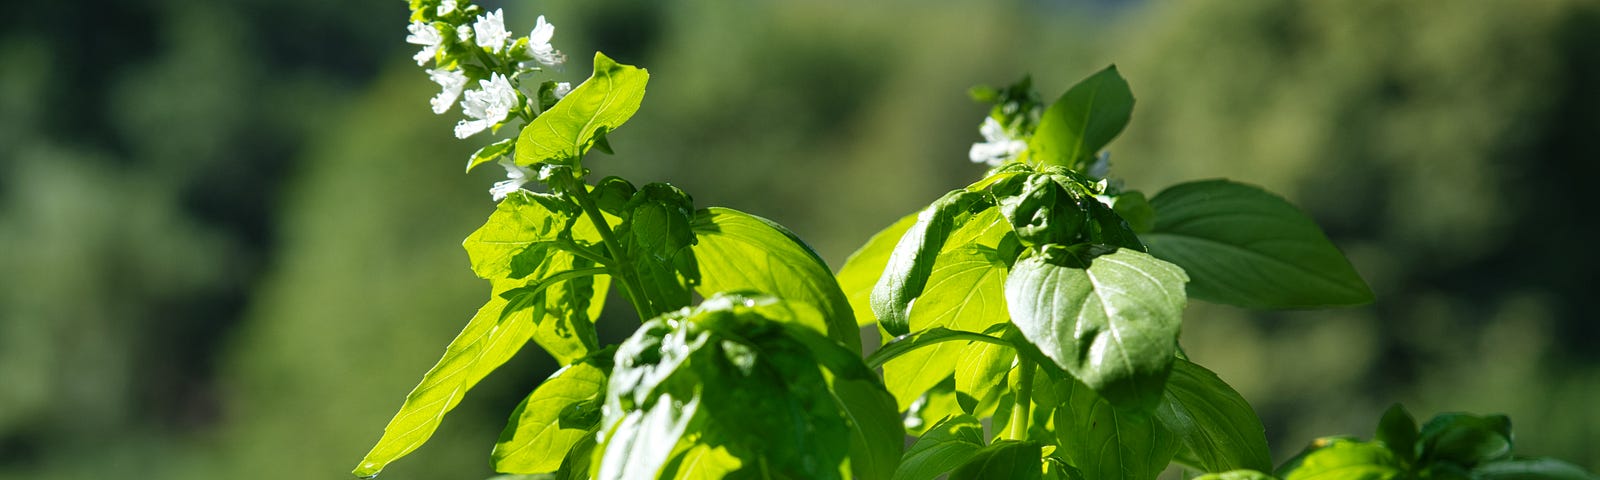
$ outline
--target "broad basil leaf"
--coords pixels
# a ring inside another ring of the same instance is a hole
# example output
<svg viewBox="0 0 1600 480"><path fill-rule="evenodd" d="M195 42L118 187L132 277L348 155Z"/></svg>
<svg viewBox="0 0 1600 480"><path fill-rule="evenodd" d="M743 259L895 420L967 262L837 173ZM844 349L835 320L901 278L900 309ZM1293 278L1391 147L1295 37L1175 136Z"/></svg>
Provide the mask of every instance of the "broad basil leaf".
<svg viewBox="0 0 1600 480"><path fill-rule="evenodd" d="M1155 229L1141 236L1153 255L1181 266L1192 278L1188 292L1194 298L1250 308L1306 308L1366 304L1374 298L1369 288L1349 262L1307 215L1283 199L1257 187L1223 180L1208 180L1177 185L1157 194L1150 202L1156 213Z"/></svg>
<svg viewBox="0 0 1600 480"><path fill-rule="evenodd" d="M1389 408L1382 417L1379 423L1374 440L1383 443L1395 453L1399 458L1408 463L1415 462L1415 448L1419 433L1416 420L1398 403Z"/></svg>
<svg viewBox="0 0 1600 480"><path fill-rule="evenodd" d="M860 336L849 302L824 261L787 229L763 218L726 208L710 208L696 212L692 227L698 242L692 249L699 266L702 281L695 290L708 297L718 292L745 290L759 291L787 300L813 305L823 312L826 325L809 325L855 352L860 352Z"/></svg>
<svg viewBox="0 0 1600 480"><path fill-rule="evenodd" d="M899 241L871 295L872 309L881 326L891 335L903 335L910 332L909 317L912 302L921 295L935 264L935 260L951 232L961 226L958 220L974 206L983 201L983 195L963 189L950 192L919 213L917 221Z"/></svg>
<svg viewBox="0 0 1600 480"><path fill-rule="evenodd" d="M1554 459L1544 458L1524 458L1494 461L1476 467L1471 472L1475 480L1595 480L1600 478L1575 465Z"/></svg>
<svg viewBox="0 0 1600 480"><path fill-rule="evenodd" d="M1037 480L1042 479L1043 469L1042 449L1039 444L1028 442L1020 442L1012 440L1000 440L980 450L964 464L956 468L949 476L949 480L985 480L992 479Z"/></svg>
<svg viewBox="0 0 1600 480"><path fill-rule="evenodd" d="M1057 452L1062 455L1087 478L1101 480L1153 480L1170 462L1179 447L1177 440L1148 414L1113 408L1112 404L1075 379L1055 381L1053 396L1062 402L1055 410L1054 425L1060 448Z"/></svg>
<svg viewBox="0 0 1600 480"><path fill-rule="evenodd" d="M876 318L871 309L870 296L875 285L881 277L896 245L902 236L916 223L918 215L914 214L906 216L874 235L859 249L848 257L836 276L839 285L848 298L858 326L864 327L876 323Z"/></svg>
<svg viewBox="0 0 1600 480"><path fill-rule="evenodd" d="M635 410L620 414L615 420L607 422L612 425L605 433L604 439L594 450L591 469L596 469L595 478L604 480L615 479L657 478L683 436L690 422L700 410L699 398L686 401L673 397L670 393L657 396L655 403L642 410Z"/></svg>
<svg viewBox="0 0 1600 480"><path fill-rule="evenodd" d="M1262 424L1250 405L1235 391L1213 373L1186 360L1179 359L1174 362L1172 373L1167 380L1163 401L1155 411L1155 416L1194 456L1200 467L1209 472L1226 472L1236 470L1270 471L1272 464Z"/></svg>
<svg viewBox="0 0 1600 480"><path fill-rule="evenodd" d="M1390 450L1383 445L1375 442L1363 442L1342 438L1323 438L1316 441L1311 448L1287 462L1275 473L1284 480L1385 480L1404 478L1403 466Z"/></svg>
<svg viewBox="0 0 1600 480"><path fill-rule="evenodd" d="M482 227L468 236L463 245L469 256L473 270L480 278L491 280L522 277L539 266L548 256L548 252L555 249L554 245L578 214L574 207L570 207L563 200L543 194L521 192L506 197Z"/></svg>
<svg viewBox="0 0 1600 480"><path fill-rule="evenodd" d="M557 471L570 450L583 439L592 437L598 425L598 417L607 377L602 367L591 361L583 361L564 367L540 385L515 409L492 454L495 471L506 473L548 473Z"/></svg>
<svg viewBox="0 0 1600 480"><path fill-rule="evenodd" d="M977 418L966 415L959 415L944 419L923 433L905 454L898 469L893 472L893 480L932 480L965 463L984 447L983 427Z"/></svg>
<svg viewBox="0 0 1600 480"><path fill-rule="evenodd" d="M1063 166L1082 172L1095 155L1120 133L1129 121L1134 101L1131 90L1113 65L1082 80L1067 91L1044 112L1030 143L1030 158L1039 163Z"/></svg>
<svg viewBox="0 0 1600 480"><path fill-rule="evenodd" d="M1435 416L1424 425L1419 434L1419 463L1426 464L1441 461L1448 461L1464 467L1470 467L1479 463L1508 458L1512 447L1510 420L1504 415L1479 416L1461 413L1448 413Z"/></svg>
<svg viewBox="0 0 1600 480"><path fill-rule="evenodd" d="M1168 372L1175 357L1182 312L1186 302L1183 285L1187 278L1182 269L1140 252L1124 249L1094 258L1088 269L1067 266L1078 260L1075 253L1048 246L1043 252L1016 263L1004 286L1011 319L1025 337L1055 363L1116 404L1144 411L1159 401Z"/></svg>
<svg viewBox="0 0 1600 480"><path fill-rule="evenodd" d="M956 391L969 396L978 403L973 413L981 417L991 415L998 397L1011 391L1008 376L1016 365L1017 353L1012 347L983 342L975 342L967 345L959 352L954 376Z"/></svg>
<svg viewBox="0 0 1600 480"><path fill-rule="evenodd" d="M837 374L832 383L833 394L842 412L851 423L850 442L851 468L855 478L864 479L875 478L880 479L887 478L895 472L900 461L905 439L905 431L900 419L895 400L876 378L847 378Z"/></svg>
<svg viewBox="0 0 1600 480"><path fill-rule="evenodd" d="M590 78L575 88L553 107L539 115L522 132L516 144L516 163L525 166L540 162L565 163L583 156L595 142L598 136L617 128L630 118L639 108L649 76L646 70L617 63L597 51L593 63L594 69Z"/></svg>
<svg viewBox="0 0 1600 480"><path fill-rule="evenodd" d="M962 243L952 243L937 258L927 276L927 285L910 313L909 326L918 331L937 328L974 332L983 331L1006 321L1007 315L1004 289L1008 259L994 248L1009 230L1008 224L1000 218L995 209L989 209L975 216L949 238ZM884 364L884 381L890 392L905 406L955 371L962 351L967 347L964 343L940 343L913 350Z"/></svg>
<svg viewBox="0 0 1600 480"><path fill-rule="evenodd" d="M672 462L666 466L660 478L669 478L677 480L718 480L732 476L741 469L742 464L739 459L734 457L723 448L711 446L703 443L697 443L674 455Z"/></svg>

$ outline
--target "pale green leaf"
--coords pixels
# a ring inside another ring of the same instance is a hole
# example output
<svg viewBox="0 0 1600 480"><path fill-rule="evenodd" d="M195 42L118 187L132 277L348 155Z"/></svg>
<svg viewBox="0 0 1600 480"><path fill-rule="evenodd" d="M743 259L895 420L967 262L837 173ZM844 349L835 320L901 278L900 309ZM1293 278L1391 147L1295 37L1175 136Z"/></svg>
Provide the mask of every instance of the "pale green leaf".
<svg viewBox="0 0 1600 480"><path fill-rule="evenodd" d="M481 164L493 161L509 153L514 145L517 139L507 139L498 141L485 146L476 151L469 160L466 169L469 173L472 169Z"/></svg>
<svg viewBox="0 0 1600 480"><path fill-rule="evenodd" d="M1376 442L1363 442L1340 438L1318 439L1310 449L1286 463L1275 474L1285 480L1387 480L1405 478L1402 464L1388 448Z"/></svg>
<svg viewBox="0 0 1600 480"><path fill-rule="evenodd" d="M965 463L984 447L983 425L976 418L966 415L959 415L944 419L923 433L905 454L898 469L894 471L893 480L932 480Z"/></svg>
<svg viewBox="0 0 1600 480"><path fill-rule="evenodd" d="M872 291L882 274L896 245L908 229L916 223L917 215L913 214L904 217L888 227L872 236L862 247L848 257L836 276L841 289L845 292L855 316L858 326L864 327L876 323L876 318L871 309L870 296Z"/></svg>
<svg viewBox="0 0 1600 480"><path fill-rule="evenodd" d="M539 194L520 192L508 196L499 203L496 210L481 227L468 236L463 245L471 261L473 270L480 278L493 280L515 277L514 273L521 273L536 268L572 219L573 213L561 210L562 200Z"/></svg>
<svg viewBox="0 0 1600 480"><path fill-rule="evenodd" d="M1270 471L1272 466L1264 428L1250 405L1235 391L1213 373L1198 365L1178 358L1167 381L1163 400L1155 411L1155 416L1193 455L1198 462L1197 466L1209 472L1226 472L1236 470Z"/></svg>
<svg viewBox="0 0 1600 480"><path fill-rule="evenodd" d="M1055 410L1054 425L1059 444L1058 455L1062 455L1087 478L1099 480L1153 480L1168 464L1178 449L1178 441L1150 415L1116 408L1092 390L1074 379L1055 381L1053 396L1062 401Z"/></svg>
<svg viewBox="0 0 1600 480"><path fill-rule="evenodd" d="M1275 480L1271 476L1258 471L1241 469L1218 473L1212 473L1199 476L1192 480Z"/></svg>
<svg viewBox="0 0 1600 480"><path fill-rule="evenodd" d="M1091 159L1124 129L1129 121L1134 101L1131 90L1113 65L1082 80L1067 91L1041 115L1039 124L1030 143L1030 158L1038 163L1058 165L1082 171Z"/></svg>
<svg viewBox="0 0 1600 480"><path fill-rule="evenodd" d="M810 304L823 312L824 325L809 325L855 352L860 352L860 337L849 302L837 284L825 262L788 230L766 219L727 208L712 208L697 211L691 227L698 241L692 248L701 276L701 282L695 289L706 298L718 292L748 290L763 292L790 301Z"/></svg>
<svg viewBox="0 0 1600 480"><path fill-rule="evenodd" d="M606 383L606 373L592 362L579 362L562 368L541 384L513 411L511 419L494 448L492 458L495 470L504 473L549 473L557 471L570 450L582 439L593 436L598 420L598 411ZM594 421L583 423L572 421L574 410L589 409L586 415Z"/></svg>
<svg viewBox="0 0 1600 480"><path fill-rule="evenodd" d="M1044 253L1019 260L1005 283L1005 294L1012 320L1024 336L1055 363L1119 406L1146 408L1158 402L1176 352L1182 312L1186 302L1183 285L1187 278L1180 268L1135 250L1123 249L1094 258L1088 269L1068 266L1078 258L1063 249L1047 248Z"/></svg>
<svg viewBox="0 0 1600 480"><path fill-rule="evenodd" d="M516 144L516 163L525 166L540 162L565 163L582 157L594 144L598 136L615 129L628 120L639 109L649 76L646 70L618 63L598 52L594 58L592 75L555 105L535 118L522 132Z"/></svg>
<svg viewBox="0 0 1600 480"><path fill-rule="evenodd" d="M916 221L899 240L870 296L873 311L881 326L892 335L903 335L910 332L911 327L909 318L912 302L922 295L948 236L961 225L967 211L984 201L982 194L963 189L950 192L919 213Z"/></svg>
<svg viewBox="0 0 1600 480"><path fill-rule="evenodd" d="M1254 186L1222 180L1207 180L1176 185L1161 192L1149 201L1157 217L1152 231L1141 235L1151 254L1180 266L1192 277L1187 291L1194 298L1250 308L1305 308L1356 305L1372 302L1372 292L1342 253L1330 242L1318 226L1300 210L1282 198Z"/></svg>

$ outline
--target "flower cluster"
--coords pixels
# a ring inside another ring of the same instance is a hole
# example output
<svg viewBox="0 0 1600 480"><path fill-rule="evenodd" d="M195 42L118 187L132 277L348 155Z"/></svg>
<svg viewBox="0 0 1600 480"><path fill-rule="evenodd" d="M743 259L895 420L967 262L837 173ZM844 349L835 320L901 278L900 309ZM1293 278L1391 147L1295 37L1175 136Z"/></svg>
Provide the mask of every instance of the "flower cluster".
<svg viewBox="0 0 1600 480"><path fill-rule="evenodd" d="M442 89L429 101L434 114L443 114L459 103L464 116L453 129L456 137L464 139L485 131L496 131L507 123L517 119L529 122L551 104L572 90L571 83L547 81L532 90L546 92L545 98L525 94L520 88L524 75L562 66L567 58L551 44L556 28L541 15L527 37L515 38L505 25L503 11L499 9L490 12L465 0L412 0L412 22L408 27L406 42L422 47L413 57L419 66L429 66L425 73ZM527 178L511 171L511 179L496 184L491 191L497 200L520 187Z"/></svg>
<svg viewBox="0 0 1600 480"><path fill-rule="evenodd" d="M997 166L1016 159L1028 150L1028 141L1037 125L1044 106L1037 93L1032 90L1030 78L1026 77L1006 88L981 87L976 88L970 93L976 101L993 105L979 129L984 141L974 143L969 150L969 159L975 163Z"/></svg>

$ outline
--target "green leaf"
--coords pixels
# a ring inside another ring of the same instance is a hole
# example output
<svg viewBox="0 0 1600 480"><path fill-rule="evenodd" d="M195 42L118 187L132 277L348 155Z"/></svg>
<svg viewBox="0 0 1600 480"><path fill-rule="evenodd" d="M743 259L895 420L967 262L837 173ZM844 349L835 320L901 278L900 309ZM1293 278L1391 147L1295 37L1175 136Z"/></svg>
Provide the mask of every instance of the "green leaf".
<svg viewBox="0 0 1600 480"><path fill-rule="evenodd" d="M661 394L654 404L645 409L627 412L615 421L606 433L605 438L595 449L592 464L598 466L594 478L605 480L616 479L657 478L687 429L690 422L699 411L699 398L686 400L678 399L669 394Z"/></svg>
<svg viewBox="0 0 1600 480"><path fill-rule="evenodd" d="M590 78L576 87L555 105L535 118L522 132L516 143L516 164L526 166L541 162L567 163L580 158L593 146L598 136L615 129L628 120L639 109L649 76L646 70L618 63L598 52L594 58L594 69Z"/></svg>
<svg viewBox="0 0 1600 480"><path fill-rule="evenodd" d="M858 326L864 327L876 323L876 318L871 309L870 296L875 285L881 277L899 239L916 223L918 215L912 214L901 218L893 224L872 236L863 246L849 256L836 275L838 283L848 299L855 316Z"/></svg>
<svg viewBox="0 0 1600 480"><path fill-rule="evenodd" d="M1263 425L1246 400L1219 378L1216 374L1185 360L1179 359L1174 362L1172 373L1167 380L1163 401L1155 411L1156 418L1194 455L1199 467L1209 472L1225 472L1236 470L1270 471L1272 465Z"/></svg>
<svg viewBox="0 0 1600 480"><path fill-rule="evenodd" d="M1135 250L1123 249L1094 258L1088 269L1066 266L1077 260L1076 254L1050 245L1040 254L1017 261L1004 287L1011 317L1023 336L1057 364L1117 405L1145 410L1159 402L1175 353L1185 299L1183 285L1187 278L1182 269Z"/></svg>
<svg viewBox="0 0 1600 480"><path fill-rule="evenodd" d="M1374 440L1384 444L1406 463L1411 463L1415 461L1416 444L1418 439L1418 428L1416 422L1403 406L1396 403L1385 412L1378 425Z"/></svg>
<svg viewBox="0 0 1600 480"><path fill-rule="evenodd" d="M1165 430L1160 423L1148 414L1113 408L1112 404L1078 381L1070 378L1055 382L1053 396L1063 401L1055 410L1054 425L1060 447L1058 451L1087 478L1101 480L1153 480L1169 463L1179 448L1177 439Z"/></svg>
<svg viewBox="0 0 1600 480"><path fill-rule="evenodd" d="M1017 353L1012 347L983 342L975 342L967 345L958 353L954 377L956 391L968 396L979 403L973 413L981 417L991 415L998 398L1011 390L1007 377L1017 364Z"/></svg>
<svg viewBox="0 0 1600 480"><path fill-rule="evenodd" d="M1192 480L1275 480L1275 478L1255 470L1235 470L1219 473L1212 473L1199 476Z"/></svg>
<svg viewBox="0 0 1600 480"><path fill-rule="evenodd" d="M982 480L991 479L1040 480L1043 472L1042 448L1039 444L1002 439L980 450L964 464L956 468L949 476L949 480Z"/></svg>
<svg viewBox="0 0 1600 480"><path fill-rule="evenodd" d="M584 361L563 367L535 389L512 413L510 422L504 430L492 453L493 464L496 471L504 473L548 473L557 471L570 450L584 438L592 437L597 426L600 403L603 399L607 376L603 368L592 361Z"/></svg>
<svg viewBox="0 0 1600 480"><path fill-rule="evenodd" d="M1404 478L1403 466L1388 448L1375 442L1363 442L1340 438L1323 438L1316 441L1308 450L1286 463L1275 474L1285 480L1386 480Z"/></svg>
<svg viewBox="0 0 1600 480"><path fill-rule="evenodd" d="M718 480L733 476L743 466L738 458L732 456L726 449L701 443L696 443L674 456L672 462L666 466L660 478L671 478L677 480Z"/></svg>
<svg viewBox="0 0 1600 480"><path fill-rule="evenodd" d="M496 160L510 152L515 143L516 139L505 139L485 146L476 151L469 160L466 169L469 172L478 165Z"/></svg>
<svg viewBox="0 0 1600 480"><path fill-rule="evenodd" d="M983 427L977 418L966 415L959 415L944 419L923 433L905 454L898 469L893 472L893 480L932 480L967 462L984 447Z"/></svg>
<svg viewBox="0 0 1600 480"><path fill-rule="evenodd" d="M1448 461L1464 467L1470 467L1480 463L1507 458L1512 448L1510 420L1504 415L1479 416L1462 413L1447 413L1435 416L1422 427L1418 439L1419 464L1427 464L1442 461Z"/></svg>
<svg viewBox="0 0 1600 480"><path fill-rule="evenodd" d="M1112 209L1117 216L1125 220L1133 232L1141 234L1151 231L1155 224L1155 212L1142 192L1136 191L1127 191L1110 198Z"/></svg>
<svg viewBox="0 0 1600 480"><path fill-rule="evenodd" d="M1189 294L1195 298L1249 308L1308 308L1366 304L1374 298L1369 288L1349 262L1309 217L1285 200L1258 187L1222 180L1208 180L1177 185L1159 193L1150 202L1156 213L1155 229L1141 236L1153 255L1181 266L1190 274Z"/></svg>
<svg viewBox="0 0 1600 480"><path fill-rule="evenodd" d="M468 236L463 245L469 256L473 270L480 278L492 280L525 276L548 257L548 253L572 223L577 212L563 200L549 195L520 192L508 196L499 203L496 210L481 227Z"/></svg>
<svg viewBox="0 0 1600 480"><path fill-rule="evenodd" d="M1555 459L1543 458L1521 458L1496 461L1480 465L1471 471L1474 480L1598 480L1600 476L1594 475L1575 465Z"/></svg>
<svg viewBox="0 0 1600 480"><path fill-rule="evenodd" d="M824 313L824 325L808 325L856 352L860 352L860 337L849 302L824 261L787 229L763 218L726 208L712 208L697 211L692 226L698 243L692 247L701 275L701 282L695 290L708 297L717 292L748 290L763 292L786 300L810 304Z"/></svg>
<svg viewBox="0 0 1600 480"><path fill-rule="evenodd" d="M873 311L881 326L892 335L903 335L910 332L909 316L912 302L922 294L947 237L954 230L960 227L959 217L983 201L983 195L963 189L950 192L919 213L917 221L900 239L870 297Z"/></svg>
<svg viewBox="0 0 1600 480"><path fill-rule="evenodd" d="M851 468L855 478L866 479L873 478L880 479L887 478L895 472L901 458L905 437L895 400L875 378L847 378L836 375L832 383L832 392L842 412L851 423L850 450Z"/></svg>
<svg viewBox="0 0 1600 480"><path fill-rule="evenodd" d="M1114 66L1109 67L1082 80L1072 87L1044 112L1030 143L1030 157L1039 162L1067 167L1082 172L1095 155L1120 133L1129 121L1134 101L1131 91Z"/></svg>
<svg viewBox="0 0 1600 480"><path fill-rule="evenodd" d="M909 326L918 331L937 328L974 332L986 330L995 325L1004 323L1008 317L1004 293L1008 259L989 244L997 244L1001 235L1009 233L1009 226L993 208L979 214L951 236L952 243L937 258L929 272L924 293L918 298L909 315ZM955 371L962 351L968 347L962 343L936 343L926 348L914 349L884 364L885 384L904 406Z"/></svg>
<svg viewBox="0 0 1600 480"><path fill-rule="evenodd" d="M971 342L984 342L1002 345L1010 345L1005 340L978 332L956 331L941 327L937 327L898 337L886 344L867 357L866 362L869 367L875 368L889 361L906 354L914 350L944 342L958 341Z"/></svg>

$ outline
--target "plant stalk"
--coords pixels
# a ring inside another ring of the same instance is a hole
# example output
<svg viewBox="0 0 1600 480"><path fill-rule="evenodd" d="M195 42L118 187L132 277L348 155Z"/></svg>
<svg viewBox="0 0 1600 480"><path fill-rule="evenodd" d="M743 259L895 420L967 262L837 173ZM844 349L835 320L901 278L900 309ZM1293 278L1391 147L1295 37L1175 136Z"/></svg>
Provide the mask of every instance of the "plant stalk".
<svg viewBox="0 0 1600 480"><path fill-rule="evenodd" d="M566 190L574 198L596 228L602 240L615 263L606 267L616 270L612 273L620 280L627 296L642 321L656 317L659 313L649 298L644 297L644 289L633 267L632 260L626 256L622 247L596 204L587 191L587 185L575 179Z"/></svg>
<svg viewBox="0 0 1600 480"><path fill-rule="evenodd" d="M1019 354L1019 364L1020 374L1015 397L1016 404L1012 411L1009 433L1007 437L1012 440L1025 441L1031 420L1031 395L1033 387L1034 375L1036 367L1033 361Z"/></svg>

